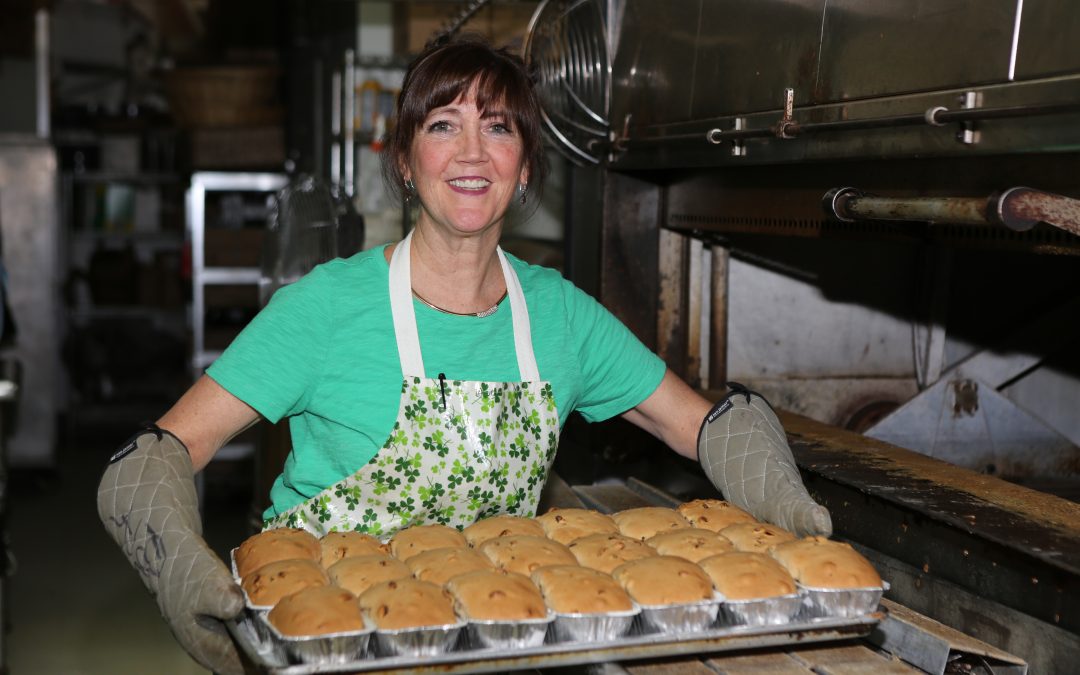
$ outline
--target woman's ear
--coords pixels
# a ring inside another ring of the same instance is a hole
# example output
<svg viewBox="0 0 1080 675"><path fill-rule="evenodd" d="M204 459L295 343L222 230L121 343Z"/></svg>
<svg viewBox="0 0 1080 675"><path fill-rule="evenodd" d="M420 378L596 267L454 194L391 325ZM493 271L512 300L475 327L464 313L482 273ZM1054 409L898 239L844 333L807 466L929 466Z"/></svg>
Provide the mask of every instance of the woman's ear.
<svg viewBox="0 0 1080 675"><path fill-rule="evenodd" d="M527 165L524 165L521 170L519 181L519 185L528 185L529 170Z"/></svg>

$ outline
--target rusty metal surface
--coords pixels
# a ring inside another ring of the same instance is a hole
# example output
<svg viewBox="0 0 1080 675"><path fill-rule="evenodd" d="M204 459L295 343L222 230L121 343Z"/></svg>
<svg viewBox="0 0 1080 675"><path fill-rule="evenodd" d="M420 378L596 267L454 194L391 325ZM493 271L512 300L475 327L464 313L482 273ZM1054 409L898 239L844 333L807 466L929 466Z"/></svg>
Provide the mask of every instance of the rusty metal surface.
<svg viewBox="0 0 1080 675"><path fill-rule="evenodd" d="M1080 607L1069 598L1080 597L1080 505L951 465L903 449L786 413L781 416L809 488L831 511L837 533L972 591L1073 633L1080 633Z"/></svg>
<svg viewBox="0 0 1080 675"><path fill-rule="evenodd" d="M601 263L598 300L617 316L645 345L654 348L657 342L657 329L658 265L657 232L660 218L661 190L656 184L621 174L607 172L604 176L604 203L600 245L600 259Z"/></svg>
<svg viewBox="0 0 1080 675"><path fill-rule="evenodd" d="M760 235L826 239L868 239L904 242L930 242L981 249L1025 251L1035 253L1077 255L1080 251L1080 238L1068 231L1041 223L1023 233L999 226L877 220L846 222L828 218L822 208L821 196L836 185L857 185L861 190L884 199L989 195L1009 185L1036 185L1048 194L1075 195L1076 185L1066 180L1080 169L1080 155L1050 155L1042 154L995 160L981 158L900 160L881 162L820 163L812 167L779 166L713 170L672 175L665 191L663 225L676 231L731 245L732 237Z"/></svg>
<svg viewBox="0 0 1080 675"><path fill-rule="evenodd" d="M727 380L728 316L729 299L728 294L729 260L729 250L721 246L713 246L712 251L711 314L709 381L703 384L707 388L721 388Z"/></svg>
<svg viewBox="0 0 1080 675"><path fill-rule="evenodd" d="M1024 230L1029 229L1039 222L1044 222L1076 235L1080 235L1080 200L1027 188L1015 188L1003 194L1000 200L1000 215L1005 224L1014 229Z"/></svg>

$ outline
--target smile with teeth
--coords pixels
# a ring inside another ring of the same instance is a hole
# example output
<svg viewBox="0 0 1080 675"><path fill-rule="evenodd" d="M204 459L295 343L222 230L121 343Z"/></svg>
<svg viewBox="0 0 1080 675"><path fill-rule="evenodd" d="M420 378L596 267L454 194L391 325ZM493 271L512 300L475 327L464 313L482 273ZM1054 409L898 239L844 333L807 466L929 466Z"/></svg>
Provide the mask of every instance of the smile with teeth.
<svg viewBox="0 0 1080 675"><path fill-rule="evenodd" d="M481 190L488 187L491 183L491 181L484 179L478 178L476 179L454 179L449 181L449 184L454 187L467 190Z"/></svg>

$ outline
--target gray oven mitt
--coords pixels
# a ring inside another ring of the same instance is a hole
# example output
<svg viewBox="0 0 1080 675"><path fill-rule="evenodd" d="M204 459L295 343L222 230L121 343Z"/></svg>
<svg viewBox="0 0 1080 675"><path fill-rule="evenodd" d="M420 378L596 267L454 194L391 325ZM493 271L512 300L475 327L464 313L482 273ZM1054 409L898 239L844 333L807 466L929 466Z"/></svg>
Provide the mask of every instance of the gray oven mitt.
<svg viewBox="0 0 1080 675"><path fill-rule="evenodd" d="M196 661L218 674L244 673L238 653L221 621L237 617L244 607L243 595L230 572L202 538L193 468L187 449L179 439L152 425L137 434L112 457L99 486L97 499L99 516L152 595L178 641Z"/></svg>
<svg viewBox="0 0 1080 675"><path fill-rule="evenodd" d="M827 510L812 500L804 486L781 424L767 401L758 394L737 383L728 383L731 392L714 406L704 420L698 436L698 458L707 476L729 502L749 512L758 519L778 525L800 536L817 535L829 536L832 532L831 518Z"/></svg>

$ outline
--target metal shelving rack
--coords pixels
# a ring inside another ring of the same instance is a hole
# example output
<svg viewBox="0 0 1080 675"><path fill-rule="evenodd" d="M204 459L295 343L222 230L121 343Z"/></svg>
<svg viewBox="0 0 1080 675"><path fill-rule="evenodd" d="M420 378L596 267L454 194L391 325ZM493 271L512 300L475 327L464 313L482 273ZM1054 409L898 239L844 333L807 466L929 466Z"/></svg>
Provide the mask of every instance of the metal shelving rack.
<svg viewBox="0 0 1080 675"><path fill-rule="evenodd" d="M187 227L191 248L192 280L192 341L191 368L196 377L220 355L220 351L206 349L205 290L208 285L241 284L259 285L261 274L259 267L207 267L206 262L205 240L206 230L206 198L208 192L258 192L275 193L287 184L288 178L285 174L267 173L199 172L192 174L190 186L186 194Z"/></svg>

